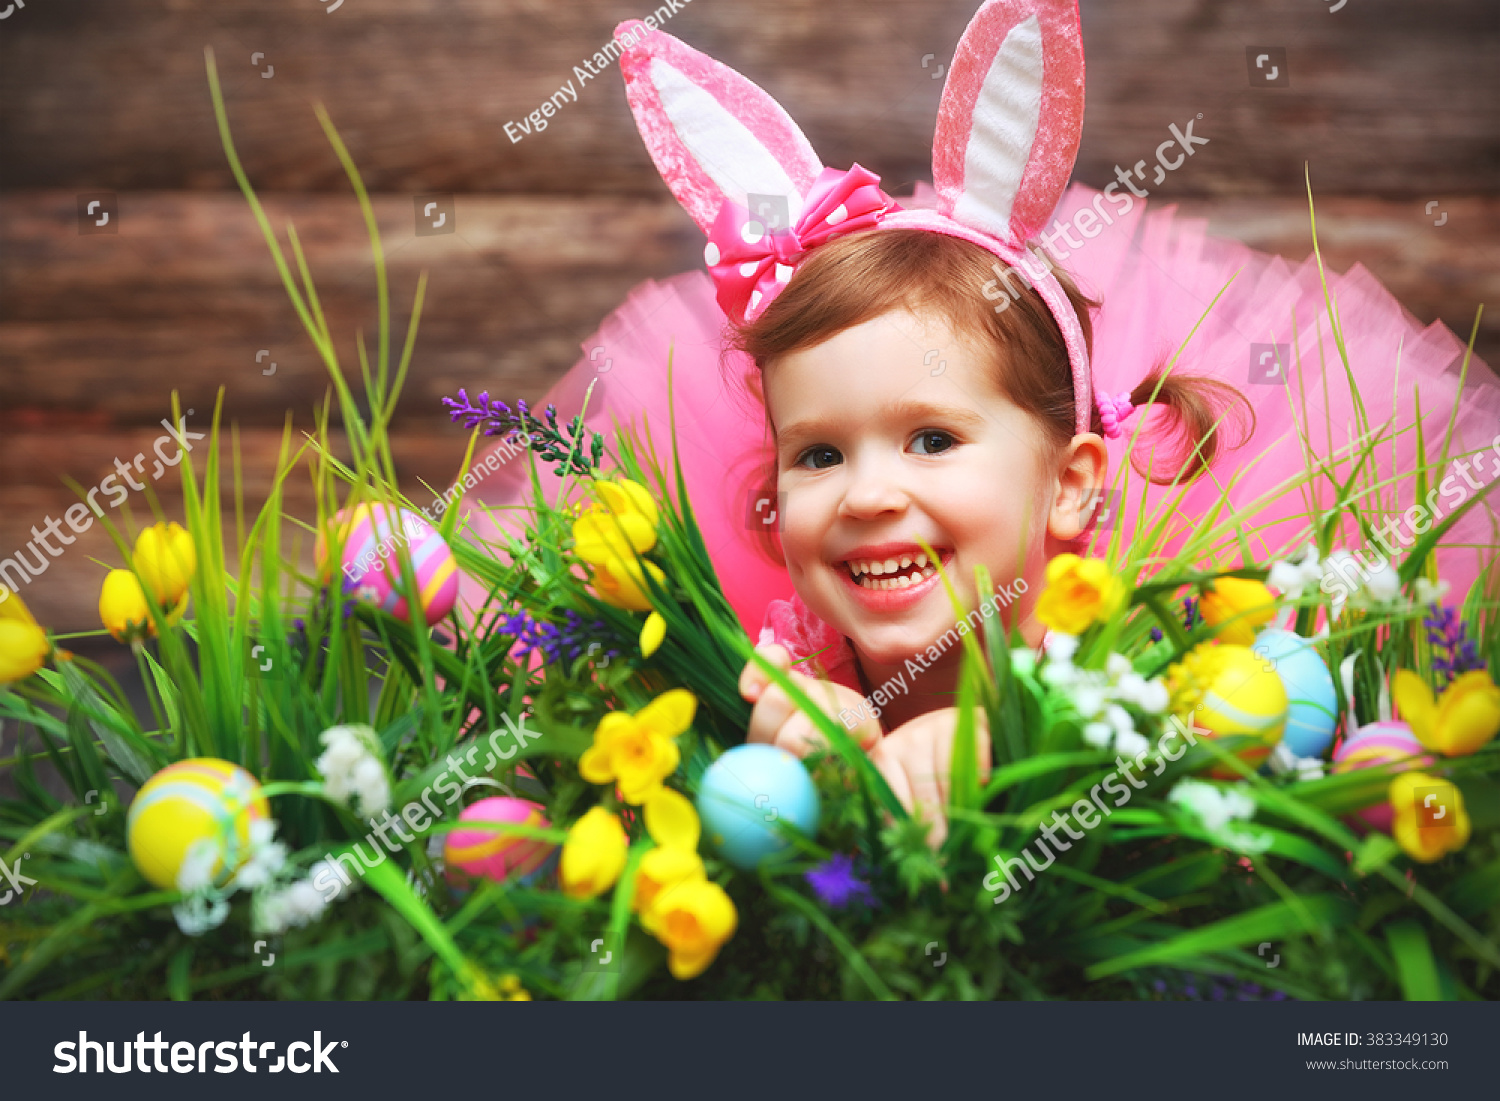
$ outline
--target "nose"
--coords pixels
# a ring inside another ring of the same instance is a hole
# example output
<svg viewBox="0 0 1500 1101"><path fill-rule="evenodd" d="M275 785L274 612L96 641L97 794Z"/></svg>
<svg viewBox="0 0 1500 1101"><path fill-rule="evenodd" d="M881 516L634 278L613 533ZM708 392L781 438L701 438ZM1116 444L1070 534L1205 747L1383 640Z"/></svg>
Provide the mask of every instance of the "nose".
<svg viewBox="0 0 1500 1101"><path fill-rule="evenodd" d="M850 519L872 519L888 513L899 514L909 506L910 498L901 475L899 460L894 457L868 454L848 460L848 483L839 508L839 517Z"/></svg>

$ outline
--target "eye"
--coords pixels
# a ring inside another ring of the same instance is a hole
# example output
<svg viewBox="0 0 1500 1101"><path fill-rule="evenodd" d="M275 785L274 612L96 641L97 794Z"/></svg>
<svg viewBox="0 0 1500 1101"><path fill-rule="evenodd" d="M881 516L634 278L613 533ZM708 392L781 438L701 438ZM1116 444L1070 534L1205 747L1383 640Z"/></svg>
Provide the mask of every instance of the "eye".
<svg viewBox="0 0 1500 1101"><path fill-rule="evenodd" d="M836 448L825 446L814 446L804 451L795 461L794 466L809 466L813 469L825 469L837 464L841 460L842 456ZM813 460L809 465L808 459Z"/></svg>
<svg viewBox="0 0 1500 1101"><path fill-rule="evenodd" d="M919 433L912 441L918 454L936 454L951 449L957 442L952 435L946 432L937 430L930 430Z"/></svg>

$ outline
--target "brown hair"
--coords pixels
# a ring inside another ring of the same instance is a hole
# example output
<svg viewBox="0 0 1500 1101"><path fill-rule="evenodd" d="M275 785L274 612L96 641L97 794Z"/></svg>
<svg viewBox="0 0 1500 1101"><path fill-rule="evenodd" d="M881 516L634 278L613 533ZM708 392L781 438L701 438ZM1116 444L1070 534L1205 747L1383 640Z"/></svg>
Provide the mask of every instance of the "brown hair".
<svg viewBox="0 0 1500 1101"><path fill-rule="evenodd" d="M939 314L953 330L992 352L990 375L1002 395L1035 417L1060 450L1074 437L1076 407L1072 370L1063 335L1046 305L1022 274L976 244L946 234L916 229L869 230L840 237L810 252L782 291L754 321L733 328L730 345L748 355L762 371L779 358L816 345L852 327L898 308ZM1163 425L1153 416L1151 428L1163 445L1147 449L1148 471L1138 453L1131 455L1134 469L1157 484L1191 480L1213 462L1223 443L1220 421L1245 430L1228 448L1238 447L1253 430L1255 416L1247 400L1229 384L1180 374L1159 360L1129 395L1134 406L1161 406L1173 416ZM1088 347L1092 353L1091 311L1100 305L1084 296L1060 268L1052 267L1078 317ZM1090 431L1103 434L1099 411L1091 409ZM776 472L773 464L763 484L775 488ZM763 389L748 380L763 404ZM1155 461L1157 451L1166 455L1166 463Z"/></svg>

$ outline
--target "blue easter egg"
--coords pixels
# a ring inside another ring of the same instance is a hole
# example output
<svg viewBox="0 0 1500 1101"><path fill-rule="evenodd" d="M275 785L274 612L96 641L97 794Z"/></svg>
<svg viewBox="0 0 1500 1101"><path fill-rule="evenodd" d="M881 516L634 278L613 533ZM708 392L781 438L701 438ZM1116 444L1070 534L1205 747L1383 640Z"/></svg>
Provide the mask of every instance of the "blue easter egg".
<svg viewBox="0 0 1500 1101"><path fill-rule="evenodd" d="M788 751L771 745L755 744L733 747L722 755L704 773L696 803L707 837L722 858L741 869L752 869L768 856L786 849L791 844L784 834L784 823L811 837L815 835L820 816L820 800L814 784L804 765Z"/></svg>
<svg viewBox="0 0 1500 1101"><path fill-rule="evenodd" d="M1268 627L1258 635L1253 646L1254 652L1272 662L1283 683L1289 702L1289 711L1282 741L1298 757L1323 757L1332 741L1337 724L1337 699L1333 679L1324 660L1309 641L1288 630Z"/></svg>

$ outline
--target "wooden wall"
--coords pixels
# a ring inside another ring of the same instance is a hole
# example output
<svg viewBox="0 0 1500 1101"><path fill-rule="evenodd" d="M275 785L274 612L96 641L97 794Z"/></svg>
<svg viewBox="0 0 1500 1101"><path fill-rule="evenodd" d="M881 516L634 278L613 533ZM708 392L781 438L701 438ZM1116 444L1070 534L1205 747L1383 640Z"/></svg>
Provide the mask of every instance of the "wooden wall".
<svg viewBox="0 0 1500 1101"><path fill-rule="evenodd" d="M398 333L420 270L431 275L413 374L397 422L399 471L407 487L448 484L461 457L465 435L447 424L438 400L462 386L535 399L579 356L579 344L635 282L700 264L701 235L665 192L632 124L614 65L539 131L513 144L502 128L533 110L607 41L616 22L648 14L647 0L342 0L213 0L35 0L0 23L0 557L11 553L73 499L62 478L90 487L159 437L174 388L202 425L219 386L241 435L249 504L262 490L285 417L305 428L328 380L300 331L256 227L226 168L208 101L202 49L214 48L240 154L276 225L296 222L346 362L354 363L354 332L374 329L373 273L357 207L311 110L324 102L370 186L390 262ZM1309 164L1326 260L1338 270L1362 260L1423 320L1441 318L1466 337L1478 303L1490 303L1479 354L1500 364L1500 132L1495 113L1500 22L1493 0L1350 0L1337 13L1318 0L1085 0L1088 108L1076 179L1098 186L1154 150L1173 121L1213 140L1155 193L1209 219L1213 230L1298 259L1309 253L1303 171ZM898 192L926 177L942 67L977 0L691 0L666 29L742 71L787 103L827 164L860 161ZM96 528L23 593L38 615L58 630L89 629L108 545ZM417 237L414 199L427 193L452 194L457 233ZM1285 48L1289 87L1253 88L1245 53L1248 46ZM79 194L115 192L117 234L79 234Z"/></svg>

